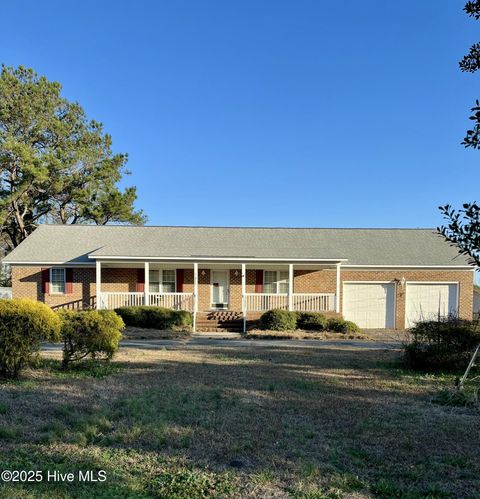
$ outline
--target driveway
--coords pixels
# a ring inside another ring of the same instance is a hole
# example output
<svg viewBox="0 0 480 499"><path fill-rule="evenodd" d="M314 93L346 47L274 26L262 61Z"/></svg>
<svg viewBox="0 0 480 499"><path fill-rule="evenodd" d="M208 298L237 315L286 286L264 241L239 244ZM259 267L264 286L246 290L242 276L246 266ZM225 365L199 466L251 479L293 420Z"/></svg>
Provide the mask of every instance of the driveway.
<svg viewBox="0 0 480 499"><path fill-rule="evenodd" d="M170 350L217 346L220 347L241 347L245 348L272 347L276 347L299 348L307 346L311 348L326 348L330 347L357 348L368 350L397 349L401 348L401 342L393 340L378 340L374 341L352 340L292 340L288 339L282 340L242 339L236 339L214 338L194 336L186 339L174 340L165 339L157 340L121 340L122 347L149 349L165 349ZM42 344L42 351L57 351L62 350L62 344Z"/></svg>

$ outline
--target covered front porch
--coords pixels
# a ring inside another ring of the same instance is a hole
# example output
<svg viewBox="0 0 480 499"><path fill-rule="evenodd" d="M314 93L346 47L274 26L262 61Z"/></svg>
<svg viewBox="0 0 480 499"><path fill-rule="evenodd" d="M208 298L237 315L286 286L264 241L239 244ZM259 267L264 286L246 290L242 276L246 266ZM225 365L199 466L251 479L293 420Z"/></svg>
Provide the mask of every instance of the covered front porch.
<svg viewBox="0 0 480 499"><path fill-rule="evenodd" d="M191 312L195 318L198 312L221 310L241 312L245 322L249 314L258 314L271 309L310 312L339 312L340 278L342 259L308 261L252 261L218 260L198 261L170 260L134 261L106 259L96 259L96 270L97 309L113 309L125 306L156 306Z"/></svg>

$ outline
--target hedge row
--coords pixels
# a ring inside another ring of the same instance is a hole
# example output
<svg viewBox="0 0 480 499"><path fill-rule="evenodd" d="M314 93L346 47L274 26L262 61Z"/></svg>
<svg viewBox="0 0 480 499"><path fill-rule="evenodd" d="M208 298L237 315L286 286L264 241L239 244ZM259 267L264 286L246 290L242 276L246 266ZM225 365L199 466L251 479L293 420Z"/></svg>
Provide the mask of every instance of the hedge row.
<svg viewBox="0 0 480 499"><path fill-rule="evenodd" d="M420 322L410 329L411 342L404 344L404 360L408 367L421 370L434 371L465 369L468 364L474 350L480 342L480 332L474 322L451 317L444 319Z"/></svg>
<svg viewBox="0 0 480 499"><path fill-rule="evenodd" d="M193 323L193 318L191 312L181 311L177 311L160 307L155 307L140 306L136 307L121 307L114 310L123 320L127 326L133 326L137 327L158 329L162 330L166 329L190 327Z"/></svg>
<svg viewBox="0 0 480 499"><path fill-rule="evenodd" d="M265 330L286 331L298 329L317 331L333 331L343 333L355 333L361 330L355 323L338 318L328 318L324 315L320 313L306 312L292 312L279 309L275 309L265 312L260 319L260 328Z"/></svg>
<svg viewBox="0 0 480 499"><path fill-rule="evenodd" d="M58 342L62 339L64 343L64 367L74 361L90 356L96 359L110 359L118 348L124 323L120 317L112 311L84 311L80 312L64 311L56 313L49 307L39 302L25 299L15 299L11 300L0 300L0 374L11 379L18 376L19 372L37 356L41 342L46 341Z"/></svg>

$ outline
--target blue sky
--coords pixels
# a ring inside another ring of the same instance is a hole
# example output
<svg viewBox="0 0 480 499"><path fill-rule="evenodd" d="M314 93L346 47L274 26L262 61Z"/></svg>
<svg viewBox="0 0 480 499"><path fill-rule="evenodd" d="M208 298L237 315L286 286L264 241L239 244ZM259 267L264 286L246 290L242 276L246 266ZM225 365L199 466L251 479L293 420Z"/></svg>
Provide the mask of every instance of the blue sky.
<svg viewBox="0 0 480 499"><path fill-rule="evenodd" d="M1 3L0 61L8 65L26 65L63 84L63 95L82 104L90 117L103 122L113 139L115 151L128 153L131 174L123 184L138 186L138 206L146 212L152 225L205 225L365 227L402 227L437 226L441 221L437 205L479 199L476 179L479 173L480 151L464 150L460 143L467 125L469 109L479 95L478 75L461 74L457 64L470 45L480 40L480 24L462 13L463 0L404 0L400 2L344 0L140 1L33 1L17 0Z"/></svg>

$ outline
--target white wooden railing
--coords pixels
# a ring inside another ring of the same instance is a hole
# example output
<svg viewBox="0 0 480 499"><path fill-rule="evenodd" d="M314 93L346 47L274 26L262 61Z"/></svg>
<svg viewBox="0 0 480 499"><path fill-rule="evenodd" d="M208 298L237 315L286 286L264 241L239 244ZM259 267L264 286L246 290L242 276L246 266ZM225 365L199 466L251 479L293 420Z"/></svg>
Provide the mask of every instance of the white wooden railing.
<svg viewBox="0 0 480 499"><path fill-rule="evenodd" d="M314 312L320 312L335 311L335 294L328 294L322 293L312 294L294 293L292 296L292 304L291 308L293 311ZM260 312L275 309L283 309L288 310L289 301L288 294L274 294L252 293L246 293L244 300L244 311L256 311Z"/></svg>
<svg viewBox="0 0 480 499"><path fill-rule="evenodd" d="M167 308L177 310L193 311L193 293L173 292L175 293L149 293L149 305Z"/></svg>
<svg viewBox="0 0 480 499"><path fill-rule="evenodd" d="M245 293L245 311L265 311L273 309L288 309L288 294L277 294L255 293Z"/></svg>
<svg viewBox="0 0 480 499"><path fill-rule="evenodd" d="M147 305L167 308L177 310L193 311L193 293L174 293L149 293ZM145 305L145 293L141 292L101 292L99 299L99 309L112 309L129 306L141 306Z"/></svg>
<svg viewBox="0 0 480 499"><path fill-rule="evenodd" d="M144 305L144 293L140 292L101 292L99 298L99 309L113 309L121 307L132 306L140 306Z"/></svg>
<svg viewBox="0 0 480 499"><path fill-rule="evenodd" d="M307 312L318 312L335 311L335 294L302 294L296 293L292 295L292 309L296 311Z"/></svg>

